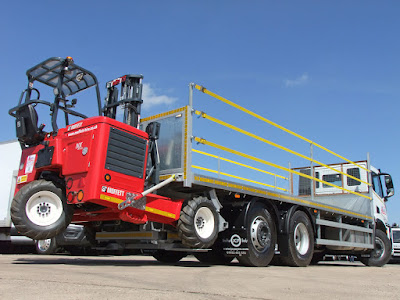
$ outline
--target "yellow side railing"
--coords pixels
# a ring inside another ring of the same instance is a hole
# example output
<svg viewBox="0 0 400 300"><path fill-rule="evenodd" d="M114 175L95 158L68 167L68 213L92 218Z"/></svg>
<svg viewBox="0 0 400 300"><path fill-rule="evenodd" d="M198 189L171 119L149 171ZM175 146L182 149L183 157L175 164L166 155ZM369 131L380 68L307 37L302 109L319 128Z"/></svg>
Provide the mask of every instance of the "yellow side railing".
<svg viewBox="0 0 400 300"><path fill-rule="evenodd" d="M371 184L361 179L333 168L330 166L319 161L278 144L235 126L211 116L202 111L194 110L194 113L203 118L220 125L255 139L272 146L302 158L318 165L323 166L354 180L370 186ZM195 88L202 92L211 96L225 103L260 120L294 136L335 156L349 163L369 172L370 170L316 143L292 131L249 110L235 103L212 92L201 86L196 84ZM369 196L349 190L345 188L309 175L260 159L243 153L208 141L202 138L194 137L196 142L213 147L249 159L294 174L325 184L352 194L366 198L371 199ZM215 170L208 169L197 166L192 166L192 167L215 173ZM216 157L217 156L196 150L192 151L205 155ZM232 177L260 184L261 183L231 175L229 176ZM226 161L255 169L256 168L223 159ZM268 172L271 175L277 176L278 175ZM275 185L270 187L278 188ZM287 189L279 188L281 190L285 190ZM226 174L225 172L223 175L227 176ZM259 168L257 171L261 171Z"/></svg>

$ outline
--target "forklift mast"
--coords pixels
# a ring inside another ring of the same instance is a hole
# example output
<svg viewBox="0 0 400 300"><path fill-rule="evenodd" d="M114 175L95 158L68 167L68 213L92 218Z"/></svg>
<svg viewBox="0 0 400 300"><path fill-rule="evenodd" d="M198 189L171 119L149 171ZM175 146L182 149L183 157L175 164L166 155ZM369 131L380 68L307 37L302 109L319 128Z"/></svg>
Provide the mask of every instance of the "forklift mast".
<svg viewBox="0 0 400 300"><path fill-rule="evenodd" d="M106 83L107 94L103 111L105 116L114 119L117 117L117 108L122 106L124 114L123 123L139 129L142 99L141 100L142 94L143 83L142 85L143 75L125 75ZM149 136L148 165L146 179L146 187L148 188L159 183L159 165L160 165L158 152L157 141L159 137L160 127L160 123L156 122L150 122L145 130ZM119 93L118 86L121 83L121 90Z"/></svg>
<svg viewBox="0 0 400 300"><path fill-rule="evenodd" d="M117 107L119 106L123 107L124 112L123 123L127 124L136 128L138 128L140 119L141 105L143 103L142 96L142 89L143 85L142 83L143 75L126 75L111 81L107 82L106 86L107 90L107 96L105 100L104 115L113 119L116 119L117 113ZM117 85L121 84L121 89L120 96Z"/></svg>

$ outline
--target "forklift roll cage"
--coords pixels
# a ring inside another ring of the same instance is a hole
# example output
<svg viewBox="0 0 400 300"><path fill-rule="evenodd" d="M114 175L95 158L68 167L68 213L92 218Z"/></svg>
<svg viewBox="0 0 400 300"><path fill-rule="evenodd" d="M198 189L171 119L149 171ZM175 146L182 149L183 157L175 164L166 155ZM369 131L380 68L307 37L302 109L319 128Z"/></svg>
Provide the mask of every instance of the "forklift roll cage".
<svg viewBox="0 0 400 300"><path fill-rule="evenodd" d="M32 145L40 143L43 139L45 135L43 132L44 125L37 126L37 114L34 107L38 104L42 104L50 107L51 114L52 133L56 134L58 130L57 122L58 112L60 110L64 111L66 127L69 125L69 115L76 116L85 119L87 116L71 109L77 104L76 99L72 99L70 104L66 98L91 87L95 86L97 95L98 115L102 115L100 93L96 76L91 72L75 64L71 57L64 58L56 57L52 57L29 69L26 73L28 80L28 87L21 94L18 105L8 110L11 116L16 117L17 127L17 135L20 141L28 145ZM55 97L53 103L40 99L40 92L32 86L35 81L38 81L53 88ZM33 90L37 95L36 99L31 99ZM23 100L25 94L25 99Z"/></svg>

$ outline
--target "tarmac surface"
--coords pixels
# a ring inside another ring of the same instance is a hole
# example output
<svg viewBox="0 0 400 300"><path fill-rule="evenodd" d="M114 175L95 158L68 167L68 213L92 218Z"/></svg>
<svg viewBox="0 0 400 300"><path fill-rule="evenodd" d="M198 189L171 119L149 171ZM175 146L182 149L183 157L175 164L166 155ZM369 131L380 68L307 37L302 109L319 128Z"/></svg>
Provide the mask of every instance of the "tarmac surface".
<svg viewBox="0 0 400 300"><path fill-rule="evenodd" d="M353 299L400 299L400 264L389 264L381 268L367 267L358 262L324 262L304 268L297 268L278 266L271 266L263 268L242 267L235 261L226 266L207 265L199 262L192 256L184 258L181 262L169 265L160 263L149 256L79 256L59 255L45 256L25 255L0 255L0 299L7 299L184 299Z"/></svg>

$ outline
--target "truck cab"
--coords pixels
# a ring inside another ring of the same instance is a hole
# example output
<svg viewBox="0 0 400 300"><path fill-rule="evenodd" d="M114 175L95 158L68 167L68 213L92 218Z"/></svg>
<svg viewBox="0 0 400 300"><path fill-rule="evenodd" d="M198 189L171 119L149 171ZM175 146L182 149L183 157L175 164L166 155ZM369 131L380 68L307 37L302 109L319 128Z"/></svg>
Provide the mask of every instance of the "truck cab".
<svg viewBox="0 0 400 300"><path fill-rule="evenodd" d="M324 167L315 167L314 169L316 177L333 184L344 188L350 191L354 191L360 193L369 193L367 181L368 182L367 162L361 161L363 162L358 162L359 167L349 164L339 164L331 165L331 169ZM389 228L389 223L386 206L386 203L390 197L394 195L394 190L392 180L390 175L386 173L383 173L378 169L370 165L372 182L372 194L374 211L373 214L376 221L381 223L382 226ZM328 185L316 182L315 191L315 196L334 195L343 195L347 193L344 191ZM332 169L341 171L363 181L358 181L349 177L343 179L343 176L339 173L334 172Z"/></svg>
<svg viewBox="0 0 400 300"><path fill-rule="evenodd" d="M350 209L355 209L363 214L373 216L375 223L375 248L371 256L378 259L390 260L390 251L384 249L391 246L392 238L386 206L388 199L394 195L394 188L391 175L383 172L372 166L368 166L368 161L358 161L356 165L348 163L334 164L328 166L315 166L313 169L315 178L325 182L323 183L316 181L311 185L310 181L305 178L300 178L299 187L299 194L305 196L310 195L311 187L313 191L312 195L316 202L325 203L332 201ZM352 193L353 192L367 196L372 199L372 205L360 197ZM301 172L310 174L310 168L302 169ZM339 187L344 189L336 188Z"/></svg>

